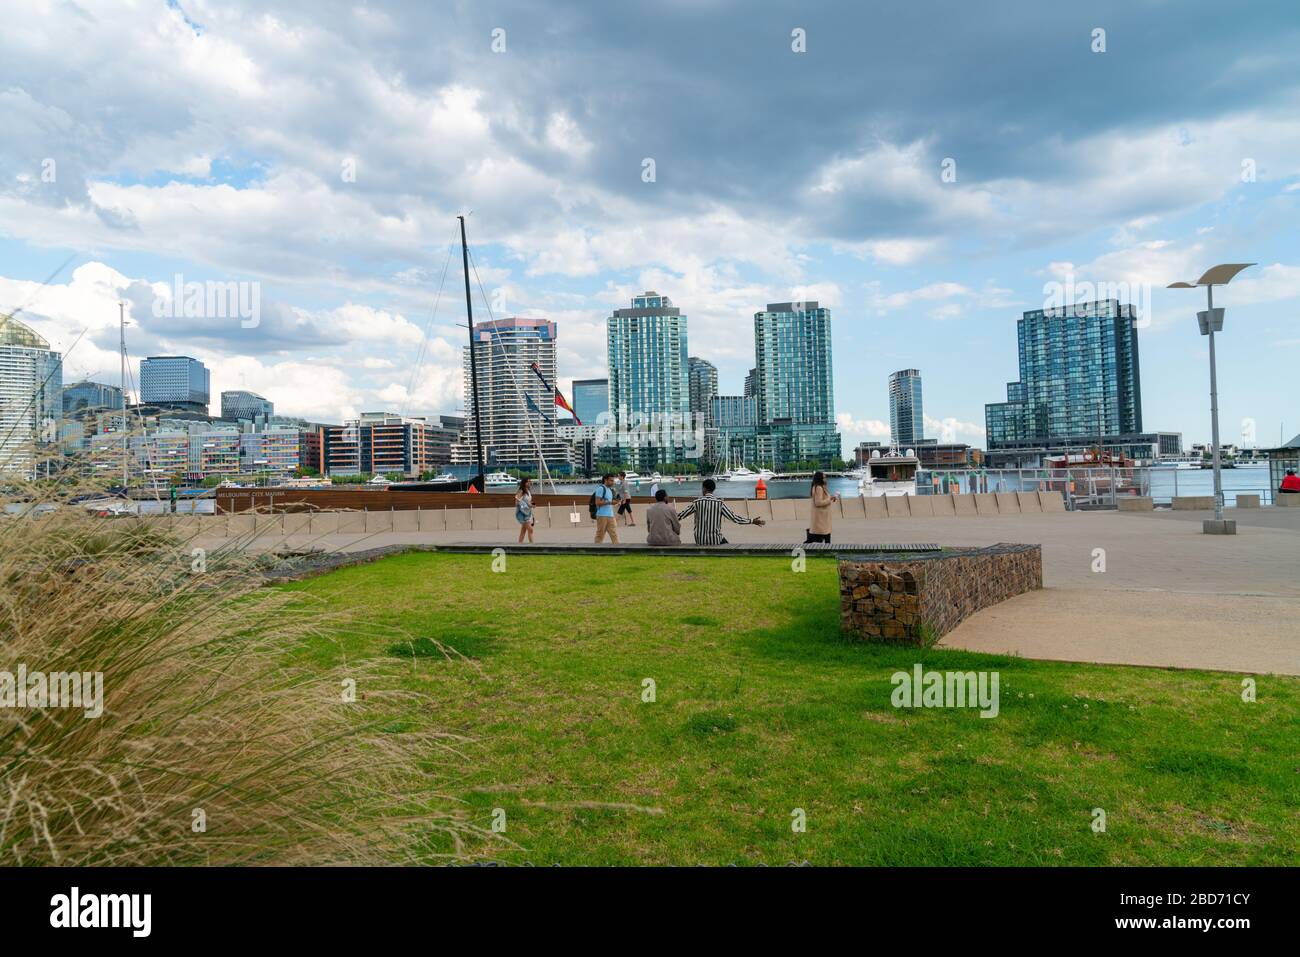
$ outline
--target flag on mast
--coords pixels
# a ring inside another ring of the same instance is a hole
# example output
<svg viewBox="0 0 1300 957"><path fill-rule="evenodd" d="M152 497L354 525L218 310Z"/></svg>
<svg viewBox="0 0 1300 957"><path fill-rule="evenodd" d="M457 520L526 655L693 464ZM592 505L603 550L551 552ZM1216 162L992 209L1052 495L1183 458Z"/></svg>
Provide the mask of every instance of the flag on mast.
<svg viewBox="0 0 1300 957"><path fill-rule="evenodd" d="M532 399L530 396L525 393L524 396L527 407L533 412L539 415L543 420L549 422L550 421Z"/></svg>
<svg viewBox="0 0 1300 957"><path fill-rule="evenodd" d="M535 373L545 388L553 393L555 406L563 409L571 415L578 426L583 424L572 407L558 389L552 387L541 371L538 364L535 360L530 365L531 370Z"/></svg>

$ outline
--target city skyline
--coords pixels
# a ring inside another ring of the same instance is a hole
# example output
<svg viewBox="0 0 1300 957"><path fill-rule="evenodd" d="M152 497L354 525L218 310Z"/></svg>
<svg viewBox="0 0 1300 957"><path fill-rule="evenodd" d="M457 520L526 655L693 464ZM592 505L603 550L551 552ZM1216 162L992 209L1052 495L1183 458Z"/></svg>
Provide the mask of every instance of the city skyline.
<svg viewBox="0 0 1300 957"><path fill-rule="evenodd" d="M604 375L604 318L643 289L663 289L692 316L692 350L718 367L720 394L736 394L751 363L748 320L764 301L817 299L837 313L835 403L845 447L889 435L883 380L891 368L926 369L926 436L985 445L983 405L1000 400L1017 367L1008 343L1023 312L1045 307L1056 285L1126 284L1142 316L1146 427L1182 432L1188 444L1208 439L1208 382L1192 304L1162 287L1217 261L1259 261L1223 294L1233 319L1218 345L1223 439L1238 441L1247 422L1263 447L1300 423L1278 389L1300 348L1300 244L1290 226L1300 212L1300 86L1285 65L1294 34L1283 17L1243 16L1200 2L1175 19L1154 8L1099 3L1085 13L1021 5L993 23L977 10L956 10L940 35L909 10L801 9L727 3L594 13L572 4L556 19L514 3L460 13L452 25L433 10L371 11L325 25L291 3L275 11L287 34L235 3L219 8L181 3L146 9L123 6L93 28L39 20L0 39L10 74L11 145L0 148L0 302L67 354L65 379L116 383L117 300L128 302L131 355L190 354L212 369L212 394L241 388L271 397L285 414L338 422L377 408L426 415L464 410L456 259L431 317L457 212L467 212L479 280L494 315L537 316L562 325L559 388ZM227 283L257 315L188 316L178 299L185 283ZM110 136L80 135L108 110L120 118ZM622 42L590 43L611 34L639 37L635 69ZM724 129L714 122L714 103L737 104ZM411 381L427 328L427 361ZM137 63L149 61L160 76L144 81ZM792 30L804 31L805 49L792 50ZM349 117L374 117L363 135ZM707 90L697 105L678 89Z"/></svg>

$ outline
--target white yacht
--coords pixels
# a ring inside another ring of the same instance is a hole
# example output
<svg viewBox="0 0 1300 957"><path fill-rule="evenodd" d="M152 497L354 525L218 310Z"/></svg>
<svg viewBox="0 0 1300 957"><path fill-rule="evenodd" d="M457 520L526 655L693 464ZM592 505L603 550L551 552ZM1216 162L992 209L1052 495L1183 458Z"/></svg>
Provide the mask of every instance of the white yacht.
<svg viewBox="0 0 1300 957"><path fill-rule="evenodd" d="M484 479L486 487L491 488L513 487L518 484L518 480L509 474L504 472L493 472L487 474Z"/></svg>
<svg viewBox="0 0 1300 957"><path fill-rule="evenodd" d="M742 483L757 483L761 478L764 482L771 480L775 473L768 469L762 468L756 472L744 466L740 465L733 469L718 476L718 480Z"/></svg>
<svg viewBox="0 0 1300 957"><path fill-rule="evenodd" d="M859 480L859 494L869 497L916 495L916 473L919 467L919 460L910 448L902 453L895 447L882 454L879 450L873 451L866 467L867 474Z"/></svg>

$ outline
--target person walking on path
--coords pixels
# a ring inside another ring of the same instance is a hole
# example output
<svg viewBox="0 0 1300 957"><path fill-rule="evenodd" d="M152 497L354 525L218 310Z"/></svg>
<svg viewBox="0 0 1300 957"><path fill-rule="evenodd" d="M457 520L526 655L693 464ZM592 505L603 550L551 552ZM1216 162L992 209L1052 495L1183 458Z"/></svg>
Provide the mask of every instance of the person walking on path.
<svg viewBox="0 0 1300 957"><path fill-rule="evenodd" d="M819 470L813 474L811 490L811 526L806 532L805 543L831 543L832 519L831 506L840 500L839 494L830 494L826 486L826 480L823 472Z"/></svg>
<svg viewBox="0 0 1300 957"><path fill-rule="evenodd" d="M632 508L632 496L625 472L620 471L616 488L619 502L616 515L625 519L624 524L634 527L636 525Z"/></svg>
<svg viewBox="0 0 1300 957"><path fill-rule="evenodd" d="M702 486L703 495L678 514L679 521L691 515L695 516L694 529L694 540L697 545L717 545L728 544L721 531L721 524L723 517L738 525L753 524L761 527L766 523L760 518L751 519L738 516L720 499L713 495L717 485L713 479L706 479Z"/></svg>
<svg viewBox="0 0 1300 957"><path fill-rule="evenodd" d="M534 516L530 479L522 478L515 496L516 506L515 518L520 525L518 543L523 544L526 537L529 544L534 543L535 514Z"/></svg>
<svg viewBox="0 0 1300 957"><path fill-rule="evenodd" d="M660 489L655 492L655 503L648 508L646 514L647 544L657 546L680 545L680 521L674 507L668 504L666 491Z"/></svg>
<svg viewBox="0 0 1300 957"><path fill-rule="evenodd" d="M614 478L613 474L605 474L602 479L602 483L597 488L594 495L597 505L596 520L595 544L600 544L607 533L612 544L619 545L614 508L615 494L613 489Z"/></svg>

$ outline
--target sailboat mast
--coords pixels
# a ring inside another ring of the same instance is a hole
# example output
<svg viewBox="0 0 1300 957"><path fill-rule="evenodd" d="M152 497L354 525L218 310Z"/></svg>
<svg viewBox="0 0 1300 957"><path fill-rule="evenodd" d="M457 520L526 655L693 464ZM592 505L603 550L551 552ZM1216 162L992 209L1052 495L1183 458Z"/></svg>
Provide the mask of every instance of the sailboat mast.
<svg viewBox="0 0 1300 957"><path fill-rule="evenodd" d="M458 216L461 235L470 355L472 400L474 414L477 462L478 473L475 482L480 492L485 492L485 478L480 409L478 398L477 369L475 354L475 344L467 243L464 216Z"/></svg>
<svg viewBox="0 0 1300 957"><path fill-rule="evenodd" d="M122 482L124 490L128 487L128 458L127 399L127 388L124 303L119 300L120 365L120 381L123 400L122 419L121 423L123 439Z"/></svg>

